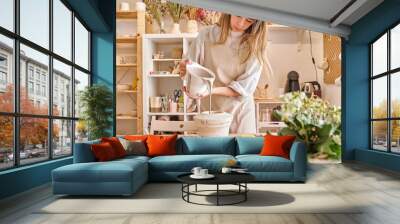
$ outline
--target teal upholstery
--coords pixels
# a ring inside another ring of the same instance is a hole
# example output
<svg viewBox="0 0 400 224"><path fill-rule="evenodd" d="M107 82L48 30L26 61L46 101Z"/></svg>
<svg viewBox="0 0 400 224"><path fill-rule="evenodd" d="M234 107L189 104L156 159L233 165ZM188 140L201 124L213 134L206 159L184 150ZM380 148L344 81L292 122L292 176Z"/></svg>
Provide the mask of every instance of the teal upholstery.
<svg viewBox="0 0 400 224"><path fill-rule="evenodd" d="M136 192L148 179L148 166L147 161L143 158L131 158L105 162L99 162L79 163L67 165L56 169L52 171L53 185L53 194L84 195L130 195Z"/></svg>
<svg viewBox="0 0 400 224"><path fill-rule="evenodd" d="M222 155L211 154L207 155L181 155L165 156L161 156L155 157L149 160L149 168L150 172L157 171L169 171L190 172L193 167L201 167L209 169L209 171L214 171L214 172L218 171L226 164L228 160L235 160L234 156L228 155Z"/></svg>
<svg viewBox="0 0 400 224"><path fill-rule="evenodd" d="M236 140L237 141L236 148L236 155L254 154L258 154L260 153L264 143L264 138L262 137L237 137Z"/></svg>
<svg viewBox="0 0 400 224"><path fill-rule="evenodd" d="M302 142L298 141L294 142L291 148L290 155L290 159L293 163L293 180L298 181L304 181L306 180L307 166L307 152L306 145Z"/></svg>
<svg viewBox="0 0 400 224"><path fill-rule="evenodd" d="M240 166L240 167L249 169L248 170L248 171L255 172L292 172L293 170L293 162L285 158L276 156L271 156L249 155L239 155L235 157L237 159Z"/></svg>
<svg viewBox="0 0 400 224"><path fill-rule="evenodd" d="M91 150L91 145L100 143L100 140L93 140L95 141L91 141L80 143L76 143L75 145L73 155L74 153L73 162L76 163L91 162L95 162L96 160Z"/></svg>
<svg viewBox="0 0 400 224"><path fill-rule="evenodd" d="M180 154L190 155L205 154L218 154L235 155L235 137L182 137L182 145L177 153Z"/></svg>

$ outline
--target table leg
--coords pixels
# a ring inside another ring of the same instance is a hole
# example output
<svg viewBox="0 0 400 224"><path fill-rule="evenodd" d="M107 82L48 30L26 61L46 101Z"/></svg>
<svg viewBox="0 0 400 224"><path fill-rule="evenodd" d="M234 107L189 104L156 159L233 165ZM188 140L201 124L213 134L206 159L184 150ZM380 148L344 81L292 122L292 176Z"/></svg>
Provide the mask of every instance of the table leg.
<svg viewBox="0 0 400 224"><path fill-rule="evenodd" d="M197 192L198 191L197 184L195 184L195 192Z"/></svg>
<svg viewBox="0 0 400 224"><path fill-rule="evenodd" d="M217 206L219 206L219 184L217 184Z"/></svg>
<svg viewBox="0 0 400 224"><path fill-rule="evenodd" d="M247 183L245 183L245 201L247 201L247 194L248 190L247 187Z"/></svg>
<svg viewBox="0 0 400 224"><path fill-rule="evenodd" d="M190 202L189 198L190 192L190 184L188 184L187 187L187 192L188 190L187 197L187 201Z"/></svg>

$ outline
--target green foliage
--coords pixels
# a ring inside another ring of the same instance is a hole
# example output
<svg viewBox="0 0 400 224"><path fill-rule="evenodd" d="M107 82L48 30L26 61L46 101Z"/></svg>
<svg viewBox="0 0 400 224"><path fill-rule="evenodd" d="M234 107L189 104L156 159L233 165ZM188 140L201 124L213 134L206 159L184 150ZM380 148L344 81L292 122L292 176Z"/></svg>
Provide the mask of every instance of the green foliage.
<svg viewBox="0 0 400 224"><path fill-rule="evenodd" d="M86 87L85 90L80 93L80 106L83 110L81 118L83 119L88 128L89 134L89 139L96 139L102 137L109 136L108 130L112 124L112 120L113 96L111 91L104 85L96 84L90 87Z"/></svg>
<svg viewBox="0 0 400 224"><path fill-rule="evenodd" d="M311 154L323 155L328 158L336 159L340 158L341 150L341 110L338 108L319 98L311 97L312 98L307 97L305 93L299 92L293 92L284 95L281 100L285 101L280 110L277 110L274 115L284 122L288 126L280 131L280 135L295 135L297 139L305 142L308 148L308 152Z"/></svg>

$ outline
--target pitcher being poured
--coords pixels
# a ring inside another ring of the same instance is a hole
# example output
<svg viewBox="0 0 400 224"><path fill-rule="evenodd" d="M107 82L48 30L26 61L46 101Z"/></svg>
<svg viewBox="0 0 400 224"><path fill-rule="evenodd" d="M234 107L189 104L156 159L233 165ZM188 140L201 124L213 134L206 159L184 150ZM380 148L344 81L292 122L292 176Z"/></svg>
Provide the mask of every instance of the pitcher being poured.
<svg viewBox="0 0 400 224"><path fill-rule="evenodd" d="M186 88L188 94L195 97L209 94L209 114L211 114L211 103L212 93L211 95L214 79L215 81L215 74L210 70L202 66L197 63L191 62L193 63L187 64L186 70L186 74L184 77L184 82L183 84Z"/></svg>

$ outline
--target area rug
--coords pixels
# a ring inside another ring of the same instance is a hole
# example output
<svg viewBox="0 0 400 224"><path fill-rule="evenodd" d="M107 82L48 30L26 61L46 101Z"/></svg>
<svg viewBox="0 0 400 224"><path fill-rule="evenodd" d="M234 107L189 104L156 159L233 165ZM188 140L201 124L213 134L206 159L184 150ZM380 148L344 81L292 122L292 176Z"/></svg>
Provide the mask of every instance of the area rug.
<svg viewBox="0 0 400 224"><path fill-rule="evenodd" d="M217 206L209 206L190 204L182 200L181 195L181 185L176 183L151 183L146 185L132 197L74 197L68 196L58 197L53 201L40 208L36 213L47 213L90 214L105 213L109 214L142 213L360 213L360 209L357 205L347 202L333 193L316 184L266 184L262 183L258 184L248 184L249 189L247 201L237 205ZM190 199L198 203L204 203L211 204L215 203L215 197L211 196L205 197L200 197L194 196ZM222 202L228 203L241 198L229 197L225 197ZM216 187L215 186L202 186L197 190L208 190Z"/></svg>

